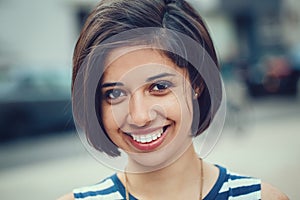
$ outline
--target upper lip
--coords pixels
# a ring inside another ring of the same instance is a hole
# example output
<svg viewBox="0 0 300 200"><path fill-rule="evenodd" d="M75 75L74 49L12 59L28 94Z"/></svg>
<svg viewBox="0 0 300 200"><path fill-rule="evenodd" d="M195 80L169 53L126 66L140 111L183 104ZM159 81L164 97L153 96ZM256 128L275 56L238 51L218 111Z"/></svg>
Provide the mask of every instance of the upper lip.
<svg viewBox="0 0 300 200"><path fill-rule="evenodd" d="M124 133L131 135L131 134L136 135L145 135L156 131L160 129L162 129L166 126L168 125L164 125L164 126L150 128L136 129L131 131L127 131Z"/></svg>

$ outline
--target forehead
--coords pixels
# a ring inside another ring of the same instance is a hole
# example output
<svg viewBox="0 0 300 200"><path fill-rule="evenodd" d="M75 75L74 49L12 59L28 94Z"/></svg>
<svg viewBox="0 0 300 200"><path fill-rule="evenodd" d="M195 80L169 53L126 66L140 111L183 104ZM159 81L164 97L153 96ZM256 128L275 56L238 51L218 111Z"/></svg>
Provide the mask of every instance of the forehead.
<svg viewBox="0 0 300 200"><path fill-rule="evenodd" d="M184 68L179 67L169 58L161 51L152 48L141 46L143 47L124 47L116 49L109 53L108 57L106 59L105 64L105 68L103 80L111 80L120 79L126 75L136 77L136 78L159 73L173 73L177 74L184 75Z"/></svg>

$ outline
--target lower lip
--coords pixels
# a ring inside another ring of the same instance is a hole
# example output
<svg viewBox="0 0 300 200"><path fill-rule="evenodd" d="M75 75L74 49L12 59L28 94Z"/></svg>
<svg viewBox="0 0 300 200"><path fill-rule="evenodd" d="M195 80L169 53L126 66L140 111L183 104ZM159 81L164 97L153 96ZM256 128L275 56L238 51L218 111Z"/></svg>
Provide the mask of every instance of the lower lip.
<svg viewBox="0 0 300 200"><path fill-rule="evenodd" d="M136 141L131 137L129 136L130 143L136 148L139 150L144 151L150 151L154 150L162 144L167 134L167 132L169 128L169 126L165 131L161 136L161 137L151 142L147 143L140 143Z"/></svg>

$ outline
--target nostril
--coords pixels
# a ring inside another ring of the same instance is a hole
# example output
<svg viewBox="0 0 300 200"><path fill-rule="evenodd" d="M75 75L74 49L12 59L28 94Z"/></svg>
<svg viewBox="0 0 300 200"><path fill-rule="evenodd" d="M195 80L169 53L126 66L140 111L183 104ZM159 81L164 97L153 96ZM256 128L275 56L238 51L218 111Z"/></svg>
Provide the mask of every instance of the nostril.
<svg viewBox="0 0 300 200"><path fill-rule="evenodd" d="M152 121L149 115L148 116L148 112L141 112L138 111L134 113L129 113L127 119L127 121L128 123L137 127L143 127L147 125Z"/></svg>

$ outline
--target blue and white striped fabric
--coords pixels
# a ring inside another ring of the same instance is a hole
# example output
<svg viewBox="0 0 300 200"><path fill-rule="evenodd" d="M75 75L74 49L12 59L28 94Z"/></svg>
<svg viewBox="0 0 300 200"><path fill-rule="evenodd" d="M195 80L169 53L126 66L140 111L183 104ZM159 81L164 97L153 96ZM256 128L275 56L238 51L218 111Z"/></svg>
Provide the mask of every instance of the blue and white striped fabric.
<svg viewBox="0 0 300 200"><path fill-rule="evenodd" d="M94 200L120 200L124 199L123 197L117 189L115 185L119 183L114 183L114 181L112 181L118 177L114 175L111 177L107 178L98 184L77 189L73 190L74 197L75 199Z"/></svg>
<svg viewBox="0 0 300 200"><path fill-rule="evenodd" d="M219 176L215 184L204 200L261 200L261 183L260 179L244 176L239 175L231 172L222 167L217 166L220 171ZM116 174L114 174L95 185L81 188L73 190L75 200L125 200L125 189L122 183L118 178ZM138 200L131 195L130 194L130 200Z"/></svg>

